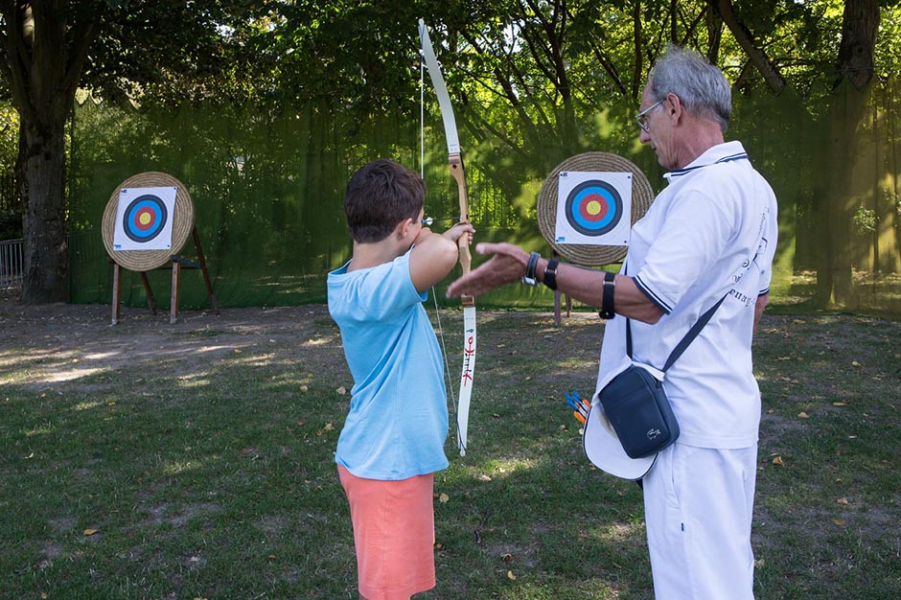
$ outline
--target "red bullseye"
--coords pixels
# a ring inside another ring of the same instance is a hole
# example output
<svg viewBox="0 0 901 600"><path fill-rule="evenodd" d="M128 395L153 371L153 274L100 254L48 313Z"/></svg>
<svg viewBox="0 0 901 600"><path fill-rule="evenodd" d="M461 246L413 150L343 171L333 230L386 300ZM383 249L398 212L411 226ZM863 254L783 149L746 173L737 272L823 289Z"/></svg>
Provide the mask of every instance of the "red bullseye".
<svg viewBox="0 0 901 600"><path fill-rule="evenodd" d="M580 214L586 221L602 221L606 216L609 208L609 204L605 198L599 194L591 193L584 197L579 207Z"/></svg>
<svg viewBox="0 0 901 600"><path fill-rule="evenodd" d="M158 216L155 211L148 207L144 207L136 211L133 224L135 228L142 231L146 231L153 227L158 218Z"/></svg>

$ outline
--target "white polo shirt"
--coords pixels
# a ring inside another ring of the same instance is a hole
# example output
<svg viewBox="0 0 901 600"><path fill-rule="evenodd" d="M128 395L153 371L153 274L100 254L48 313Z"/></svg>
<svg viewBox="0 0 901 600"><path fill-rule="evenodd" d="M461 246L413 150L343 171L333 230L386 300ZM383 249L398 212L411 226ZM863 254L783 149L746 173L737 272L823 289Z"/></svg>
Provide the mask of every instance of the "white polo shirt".
<svg viewBox="0 0 901 600"><path fill-rule="evenodd" d="M633 360L662 369L671 351L703 313L725 295L726 299L698 336L665 375L664 386L680 426L680 443L707 448L744 448L757 442L760 417L760 392L753 374L751 349L755 304L759 295L768 294L778 229L776 199L770 186L752 166L740 142L734 141L712 147L688 166L664 175L670 184L657 197L646 214L633 228L624 270L665 315L653 326L632 320ZM606 324L600 360L598 391L627 366L625 317L618 316Z"/></svg>

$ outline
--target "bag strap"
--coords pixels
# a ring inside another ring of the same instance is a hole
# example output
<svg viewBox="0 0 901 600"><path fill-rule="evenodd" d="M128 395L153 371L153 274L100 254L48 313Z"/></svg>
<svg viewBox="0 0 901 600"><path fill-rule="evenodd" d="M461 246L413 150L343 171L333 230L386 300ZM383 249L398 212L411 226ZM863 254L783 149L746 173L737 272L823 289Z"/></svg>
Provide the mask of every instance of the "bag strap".
<svg viewBox="0 0 901 600"><path fill-rule="evenodd" d="M669 356L664 366L661 371L665 373L672 365L684 352L704 327L725 299L724 295L717 303L705 312L691 328L673 350ZM632 358L632 344L630 319L626 318L627 348L627 353L630 359Z"/></svg>
<svg viewBox="0 0 901 600"><path fill-rule="evenodd" d="M683 353L709 321L713 315L726 298L728 292L714 305L704 313L690 329L672 351L661 371L665 373L672 365ZM626 318L626 332L627 354L630 359L632 359L632 340L630 323L631 319ZM627 265L624 269L624 275L627 274Z"/></svg>

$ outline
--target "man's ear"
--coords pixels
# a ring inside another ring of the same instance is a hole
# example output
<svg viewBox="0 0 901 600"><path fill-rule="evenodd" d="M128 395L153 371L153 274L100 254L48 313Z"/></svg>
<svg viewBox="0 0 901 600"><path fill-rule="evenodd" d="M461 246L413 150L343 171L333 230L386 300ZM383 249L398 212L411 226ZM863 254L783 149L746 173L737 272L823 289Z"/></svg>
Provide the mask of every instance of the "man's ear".
<svg viewBox="0 0 901 600"><path fill-rule="evenodd" d="M666 98L668 106L664 105L669 117L674 119L677 121L683 116L685 109L681 102L681 100L677 95L670 93Z"/></svg>

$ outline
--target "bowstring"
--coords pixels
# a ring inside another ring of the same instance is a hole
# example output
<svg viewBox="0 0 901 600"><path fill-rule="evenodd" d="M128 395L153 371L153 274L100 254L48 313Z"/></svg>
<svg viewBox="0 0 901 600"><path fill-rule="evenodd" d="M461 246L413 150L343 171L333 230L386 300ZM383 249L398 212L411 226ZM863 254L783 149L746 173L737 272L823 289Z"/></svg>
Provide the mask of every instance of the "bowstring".
<svg viewBox="0 0 901 600"><path fill-rule="evenodd" d="M450 367L443 328L441 321L439 306L437 300L436 288L432 285L431 289L433 301L435 309L435 315L441 342L442 352L445 368L445 377L457 427L459 440L459 426L458 417L457 398ZM421 49L420 52L420 175L424 182L424 128L425 112L424 108L425 70L425 63Z"/></svg>

